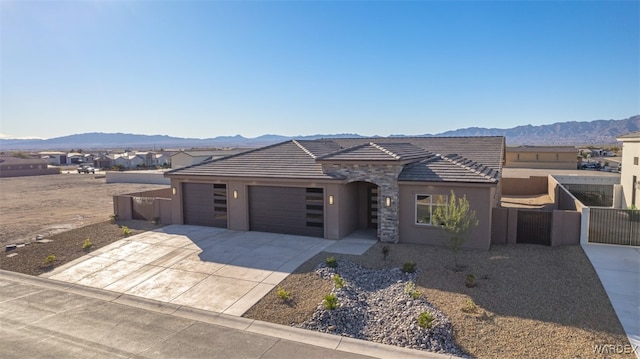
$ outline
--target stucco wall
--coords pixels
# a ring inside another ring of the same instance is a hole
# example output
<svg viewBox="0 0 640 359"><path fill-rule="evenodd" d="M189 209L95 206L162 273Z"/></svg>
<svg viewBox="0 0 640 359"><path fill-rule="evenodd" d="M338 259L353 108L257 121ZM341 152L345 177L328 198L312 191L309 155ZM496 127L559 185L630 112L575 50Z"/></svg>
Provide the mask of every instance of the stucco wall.
<svg viewBox="0 0 640 359"><path fill-rule="evenodd" d="M16 177L29 176L50 175L59 174L61 173L59 168L39 168L41 169L35 168L37 169L0 169L0 178Z"/></svg>
<svg viewBox="0 0 640 359"><path fill-rule="evenodd" d="M546 194L548 189L548 180L546 176L532 176L528 178L502 178L502 194L506 196L520 196L533 195Z"/></svg>
<svg viewBox="0 0 640 359"><path fill-rule="evenodd" d="M623 189L623 193L622 208L627 208L631 206L632 202L632 196L633 176L636 176L638 181L640 181L640 163L634 166L633 157L640 157L640 139L635 142L623 142L621 182ZM636 183L636 207L640 208L640 185Z"/></svg>
<svg viewBox="0 0 640 359"><path fill-rule="evenodd" d="M122 171L124 172L110 171L106 172L106 183L134 183L157 184L170 184L170 179L164 177L164 171L154 171L150 170L148 171Z"/></svg>
<svg viewBox="0 0 640 359"><path fill-rule="evenodd" d="M449 238L445 232L439 228L434 226L420 225L415 223L415 196L419 194L438 195L450 195L451 190L454 190L457 197L466 196L472 209L476 211L476 217L480 223L468 234L468 239L464 245L464 248L489 249L491 243L492 197L491 185L463 186L463 184L413 184L402 182L400 186L400 242L405 243L427 244L432 245L449 246Z"/></svg>
<svg viewBox="0 0 640 359"><path fill-rule="evenodd" d="M577 149L575 153L553 152L542 152L538 153L532 152L506 152L506 158L505 167L516 168L534 168L557 169L577 169Z"/></svg>

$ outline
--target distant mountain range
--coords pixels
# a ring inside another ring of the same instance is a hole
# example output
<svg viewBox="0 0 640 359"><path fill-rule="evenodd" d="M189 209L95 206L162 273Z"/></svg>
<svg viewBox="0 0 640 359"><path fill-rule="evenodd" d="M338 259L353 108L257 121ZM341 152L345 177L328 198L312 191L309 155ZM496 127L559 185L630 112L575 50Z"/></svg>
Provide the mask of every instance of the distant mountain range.
<svg viewBox="0 0 640 359"><path fill-rule="evenodd" d="M243 147L258 147L293 139L303 139L364 137L357 134L322 134L292 137L270 134L264 135L254 138L246 138L242 136L222 136L204 139L171 137L166 135L149 135L114 133L84 133L48 139L0 139L0 150L62 150L67 151L74 149L92 150L99 149L173 149ZM419 137L427 137L440 136L444 137L467 136L505 136L508 145L607 145L616 143L616 136L640 130L640 114L623 120L601 120L581 122L564 122L538 126L528 125L505 129L473 127L440 133L419 135ZM405 137L405 135L393 135L389 137Z"/></svg>

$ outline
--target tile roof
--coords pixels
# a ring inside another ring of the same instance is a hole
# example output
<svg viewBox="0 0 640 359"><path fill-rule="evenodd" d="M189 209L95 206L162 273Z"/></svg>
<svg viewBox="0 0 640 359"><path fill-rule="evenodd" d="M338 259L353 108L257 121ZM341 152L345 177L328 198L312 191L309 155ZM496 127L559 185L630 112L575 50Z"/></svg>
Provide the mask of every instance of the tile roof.
<svg viewBox="0 0 640 359"><path fill-rule="evenodd" d="M373 142L368 142L341 150L318 158L318 160L327 161L402 161L423 158L429 156L430 153L421 148L408 143L388 143L380 145Z"/></svg>
<svg viewBox="0 0 640 359"><path fill-rule="evenodd" d="M216 159L191 166L166 172L169 175L206 176L241 177L297 178L304 179L331 179L334 178L322 172L322 165L314 160L314 154L294 140L277 144L226 157Z"/></svg>
<svg viewBox="0 0 640 359"><path fill-rule="evenodd" d="M398 180L415 181L437 181L494 183L499 180L504 158L504 137L415 137L413 138L364 138L308 140L292 140L238 154L167 172L168 177L179 175L195 176L248 177L311 179L337 179L322 172L322 162L359 161L365 162L390 161L406 165Z"/></svg>
<svg viewBox="0 0 640 359"><path fill-rule="evenodd" d="M449 157L436 155L426 159L406 166L397 178L402 181L450 182L494 183L499 181L500 173L493 169L460 156Z"/></svg>

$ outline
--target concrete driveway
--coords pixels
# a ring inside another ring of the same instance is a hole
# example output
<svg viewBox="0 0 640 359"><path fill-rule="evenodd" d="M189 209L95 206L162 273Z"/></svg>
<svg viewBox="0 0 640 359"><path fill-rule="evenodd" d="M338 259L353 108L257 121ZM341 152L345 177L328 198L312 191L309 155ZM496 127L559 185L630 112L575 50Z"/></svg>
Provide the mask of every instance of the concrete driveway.
<svg viewBox="0 0 640 359"><path fill-rule="evenodd" d="M321 251L349 254L362 254L377 241L353 236L339 241L300 236L258 232L243 232L217 228L180 225L172 225L166 227L127 238L95 251L42 275L56 280L93 287L144 298L225 314L240 316L303 263Z"/></svg>

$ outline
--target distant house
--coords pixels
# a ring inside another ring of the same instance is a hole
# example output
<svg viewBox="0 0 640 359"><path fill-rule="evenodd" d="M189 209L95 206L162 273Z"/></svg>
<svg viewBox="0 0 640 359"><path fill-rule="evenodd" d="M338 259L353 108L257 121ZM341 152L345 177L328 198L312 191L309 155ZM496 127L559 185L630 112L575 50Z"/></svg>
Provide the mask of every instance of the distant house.
<svg viewBox="0 0 640 359"><path fill-rule="evenodd" d="M104 169L108 169L112 167L113 165L113 159L106 155L99 155L93 158L93 164L95 168Z"/></svg>
<svg viewBox="0 0 640 359"><path fill-rule="evenodd" d="M553 169L576 169L578 165L578 149L572 146L520 146L516 147L506 147L506 160L505 167L516 168L530 168Z"/></svg>
<svg viewBox="0 0 640 359"><path fill-rule="evenodd" d="M30 176L54 174L60 174L60 168L48 168L48 162L44 159L27 159L3 156L0 159L0 177L9 177Z"/></svg>
<svg viewBox="0 0 640 359"><path fill-rule="evenodd" d="M172 180L172 223L221 227L236 230L258 231L341 239L356 231L370 232L384 242L395 242L448 245L447 236L437 223L433 222L432 212L445 204L452 190L460 197L465 196L476 213L480 224L472 231L464 247L489 249L491 241L492 209L498 206L501 195L501 175L504 158L504 137L433 137L429 138L364 138L317 140L292 140L183 168L169 171L164 175Z"/></svg>
<svg viewBox="0 0 640 359"><path fill-rule="evenodd" d="M623 200L622 207L625 208L633 206L640 207L640 131L638 131L617 137L617 140L622 142L622 158L621 162L622 166L621 177L621 182L623 193Z"/></svg>
<svg viewBox="0 0 640 359"><path fill-rule="evenodd" d="M67 153L63 152L40 152L39 154L41 158L46 160L49 164L54 165L65 165L69 164Z"/></svg>
<svg viewBox="0 0 640 359"><path fill-rule="evenodd" d="M146 165L147 161L146 155L142 155L130 153L126 153L122 154L114 155L114 158L112 162L113 166L121 166L125 168L136 168L141 167Z"/></svg>
<svg viewBox="0 0 640 359"><path fill-rule="evenodd" d="M231 149L227 150L203 150L181 151L170 156L171 169L175 169L190 166L201 163L205 161L212 160L236 154L248 150L246 149Z"/></svg>

